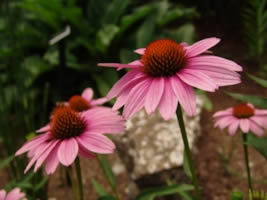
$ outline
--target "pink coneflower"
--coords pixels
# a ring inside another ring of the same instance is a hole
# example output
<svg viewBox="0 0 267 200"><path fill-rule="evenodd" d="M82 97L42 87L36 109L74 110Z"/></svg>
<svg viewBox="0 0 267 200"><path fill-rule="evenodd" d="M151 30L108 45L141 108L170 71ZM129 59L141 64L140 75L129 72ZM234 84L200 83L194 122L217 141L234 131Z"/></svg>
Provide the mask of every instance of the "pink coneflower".
<svg viewBox="0 0 267 200"><path fill-rule="evenodd" d="M90 88L86 88L82 93L80 97L80 95L76 95L72 96L66 104L68 106L70 106L70 108L78 112L86 111L87 110L94 107L99 106L107 102L107 98L105 98L93 99L93 90Z"/></svg>
<svg viewBox="0 0 267 200"><path fill-rule="evenodd" d="M235 71L242 71L242 68L234 62L223 58L211 55L203 55L208 49L216 45L221 40L217 38L209 38L200 41L190 46L185 46L185 44L180 44L172 40L166 39L157 40L151 43L145 48L136 50L135 52L142 55L141 59L128 64L110 63L98 63L99 66L115 67L119 69L126 68L132 69L115 84L107 96L110 99L118 96L118 98L114 106L114 110L124 106L123 115L127 118L131 117L143 107L145 107L147 113L150 114L158 109L165 120L169 119L173 117L179 101L185 111L190 117L196 114L196 102L193 87L208 91L213 92L221 86L233 85L240 83L240 75Z"/></svg>
<svg viewBox="0 0 267 200"><path fill-rule="evenodd" d="M251 104L247 104L243 103L245 104L240 104L234 107L229 108L225 110L216 112L214 116L216 123L215 122L215 127L219 127L221 129L228 127L229 134L232 136L236 133L239 127L240 127L241 131L245 133L246 133L250 131L257 135L258 136L262 136L264 133L264 129L266 129L267 131L267 110L253 108L255 107Z"/></svg>
<svg viewBox="0 0 267 200"><path fill-rule="evenodd" d="M15 188L12 190L7 194L5 190L0 190L0 200L20 200L25 197L25 194L21 192L19 188Z"/></svg>
<svg viewBox="0 0 267 200"><path fill-rule="evenodd" d="M120 133L124 131L124 119L115 112L109 108L101 107L96 107L80 113L74 111L68 107L58 107L53 113L50 123L46 126L38 130L37 132L45 132L22 146L15 154L18 155L28 152L28 156L31 160L25 170L25 174L35 163L34 172L44 163L47 174L51 174L54 173L59 162L65 166L71 165L77 156L80 156L88 158L92 158L95 153L109 154L113 152L115 148L115 146L112 141L102 134L109 133Z"/></svg>

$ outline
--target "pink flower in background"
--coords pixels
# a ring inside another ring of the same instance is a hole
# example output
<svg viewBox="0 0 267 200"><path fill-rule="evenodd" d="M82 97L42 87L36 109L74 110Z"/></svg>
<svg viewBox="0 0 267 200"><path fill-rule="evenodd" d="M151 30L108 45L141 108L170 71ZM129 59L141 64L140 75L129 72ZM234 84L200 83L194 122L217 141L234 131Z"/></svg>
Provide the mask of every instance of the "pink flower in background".
<svg viewBox="0 0 267 200"><path fill-rule="evenodd" d="M80 97L80 95L76 95L72 96L66 104L68 106L70 106L70 108L78 112L80 112L88 110L90 108L91 108L102 105L103 104L108 100L106 97L93 100L93 90L90 88L86 88L82 93Z"/></svg>
<svg viewBox="0 0 267 200"><path fill-rule="evenodd" d="M109 108L101 107L96 107L80 113L74 111L68 107L58 107L53 113L50 123L36 132L45 132L25 144L16 152L16 156L28 152L28 156L31 160L25 170L25 174L35 163L34 172L45 162L45 169L47 174L51 174L55 172L59 162L65 166L68 166L72 164L77 156L81 156L87 158L91 158L95 155L93 153L109 154L113 152L115 148L115 146L111 140L102 134L111 133L120 133L124 131L125 120L116 112Z"/></svg>
<svg viewBox="0 0 267 200"><path fill-rule="evenodd" d="M5 190L0 190L0 200L20 200L25 197L25 194L21 192L19 188L15 188L12 190L7 194Z"/></svg>
<svg viewBox="0 0 267 200"><path fill-rule="evenodd" d="M250 131L254 133L254 134L258 136L262 136L264 133L264 129L267 130L267 110L253 108L255 107L251 104L239 104L239 105L229 108L225 110L216 112L213 117L215 118L216 124L215 122L215 127L219 127L221 129L228 127L228 129L229 135L234 136L237 131L239 127L243 133L247 133Z"/></svg>
<svg viewBox="0 0 267 200"><path fill-rule="evenodd" d="M165 120L172 118L177 108L179 102L189 116L195 115L196 111L196 102L193 87L201 89L206 91L213 92L221 86L233 85L240 83L240 76L236 71L242 71L241 67L233 61L212 55L202 55L209 49L217 44L221 40L217 38L209 38L200 41L190 46L170 40L166 39L157 40L151 43L145 48L134 51L141 55L141 59L128 64L110 63L99 63L98 66L114 67L119 69L126 68L132 69L120 79L107 94L108 99L118 97L113 109L117 109L124 106L123 115L127 118L131 117L137 112L144 107L147 113L151 115L157 108Z"/></svg>

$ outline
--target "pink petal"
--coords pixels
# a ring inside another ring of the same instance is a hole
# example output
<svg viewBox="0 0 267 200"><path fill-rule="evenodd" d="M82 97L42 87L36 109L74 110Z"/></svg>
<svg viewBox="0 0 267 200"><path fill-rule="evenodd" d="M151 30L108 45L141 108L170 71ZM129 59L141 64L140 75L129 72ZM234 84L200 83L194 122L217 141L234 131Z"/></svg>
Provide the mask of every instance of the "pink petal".
<svg viewBox="0 0 267 200"><path fill-rule="evenodd" d="M185 111L188 116L192 116L196 114L196 97L194 91L192 87L184 83L177 77L171 77L170 80L171 85L174 92L178 100L182 107Z"/></svg>
<svg viewBox="0 0 267 200"><path fill-rule="evenodd" d="M5 200L19 200L23 198L24 196L25 198L25 194L20 192L20 189L18 188L16 188L12 190L7 194L7 196Z"/></svg>
<svg viewBox="0 0 267 200"><path fill-rule="evenodd" d="M229 129L228 128L229 134L230 136L234 136L239 126L239 121L237 120L235 121L234 121L230 124Z"/></svg>
<svg viewBox="0 0 267 200"><path fill-rule="evenodd" d="M91 100L90 105L94 106L101 105L107 102L109 100L105 97L97 99L94 100Z"/></svg>
<svg viewBox="0 0 267 200"><path fill-rule="evenodd" d="M259 116L255 115L251 117L250 120L251 120L261 127L265 128L266 130L267 128L267 122L266 121L267 117L265 116L260 116L262 115Z"/></svg>
<svg viewBox="0 0 267 200"><path fill-rule="evenodd" d="M117 98L115 103L112 108L113 110L117 110L119 109L127 102L129 94L131 90L132 89L125 89L119 94L121 95Z"/></svg>
<svg viewBox="0 0 267 200"><path fill-rule="evenodd" d="M255 123L254 122L250 120L250 129L255 135L259 136L263 136L264 134L264 130Z"/></svg>
<svg viewBox="0 0 267 200"><path fill-rule="evenodd" d="M214 46L221 41L220 40L219 38L208 38L206 39L201 40L190 46L188 48L186 52L185 56L191 57L196 56L204 52Z"/></svg>
<svg viewBox="0 0 267 200"><path fill-rule="evenodd" d="M145 52L146 48L139 48L138 50L137 48L134 52L138 54L143 55Z"/></svg>
<svg viewBox="0 0 267 200"><path fill-rule="evenodd" d="M93 90L91 88L87 88L82 92L81 96L85 99L90 102L92 100L93 96Z"/></svg>
<svg viewBox="0 0 267 200"><path fill-rule="evenodd" d="M198 66L202 66L217 67L223 68L227 69L231 71L242 71L242 67L236 63L232 61L221 57L215 56L196 56L198 57L193 57L188 59L188 65Z"/></svg>
<svg viewBox="0 0 267 200"><path fill-rule="evenodd" d="M45 161L45 170L48 175L54 173L59 163L58 154L58 150L60 145L58 143L55 147L50 153Z"/></svg>
<svg viewBox="0 0 267 200"><path fill-rule="evenodd" d="M267 110L255 109L255 115L267 115Z"/></svg>
<svg viewBox="0 0 267 200"><path fill-rule="evenodd" d="M45 132L50 131L51 127L50 129L50 124L47 124L47 125L35 131L38 133L41 132Z"/></svg>
<svg viewBox="0 0 267 200"><path fill-rule="evenodd" d="M132 65L128 64L112 63L99 63L96 65L104 67L109 67L118 68L118 70L120 70L126 68L132 69L136 69L140 68L140 65Z"/></svg>
<svg viewBox="0 0 267 200"><path fill-rule="evenodd" d="M34 168L34 172L36 172L38 169L43 163L49 155L51 152L59 142L59 140L54 140L50 142L50 146L48 148L38 159L36 163Z"/></svg>
<svg viewBox="0 0 267 200"><path fill-rule="evenodd" d="M107 96L108 100L109 99L115 98L114 97L119 95L124 89L130 86L132 86L133 87L138 81L142 79L145 75L138 70L131 70L131 71L126 73L112 88L108 93Z"/></svg>
<svg viewBox="0 0 267 200"><path fill-rule="evenodd" d="M212 116L216 118L217 117L230 116L231 115L232 117L233 109L232 108L228 108L228 109L216 112L216 113Z"/></svg>
<svg viewBox="0 0 267 200"><path fill-rule="evenodd" d="M68 166L72 164L77 156L78 152L78 144L75 138L69 138L71 139L66 139L62 140L58 150L58 156L59 160L63 165Z"/></svg>
<svg viewBox="0 0 267 200"><path fill-rule="evenodd" d="M136 65L143 66L143 62L142 64L141 60L137 60L133 61L127 64L132 65Z"/></svg>
<svg viewBox="0 0 267 200"><path fill-rule="evenodd" d="M0 190L0 200L5 200L6 195L6 191L4 190Z"/></svg>
<svg viewBox="0 0 267 200"><path fill-rule="evenodd" d="M147 92L151 83L151 79L147 79L139 83L134 87L132 89L129 94L128 99L125 105L123 112L123 116L127 119L131 117L141 109L144 105Z"/></svg>
<svg viewBox="0 0 267 200"><path fill-rule="evenodd" d="M91 133L89 134L83 134L79 137L77 137L77 142L78 140L79 145L81 145L86 149L89 151L97 153L109 154L113 152L115 148L115 146L112 141L105 136L100 134L95 134Z"/></svg>
<svg viewBox="0 0 267 200"><path fill-rule="evenodd" d="M194 71L189 69L184 68L184 69L177 73L177 76L183 81L187 84L189 85L203 90L206 91L214 92L218 87L215 81L211 79L206 75L205 74L198 71Z"/></svg>
<svg viewBox="0 0 267 200"><path fill-rule="evenodd" d="M81 145L79 145L79 150L78 155L82 157L91 159L95 157L95 155L91 152L86 149Z"/></svg>
<svg viewBox="0 0 267 200"><path fill-rule="evenodd" d="M227 69L217 67L203 66L190 66L186 68L194 71L198 71L208 76L215 81L218 86L224 86L237 84L241 82L239 74L233 71L231 71Z"/></svg>
<svg viewBox="0 0 267 200"><path fill-rule="evenodd" d="M25 170L24 169L24 173L27 173L28 171L34 164L45 151L50 147L51 141L47 142L45 142L40 144L36 149L33 156L27 166Z"/></svg>
<svg viewBox="0 0 267 200"><path fill-rule="evenodd" d="M38 136L37 136L30 141L29 141L20 148L15 154L16 156L24 153L39 146L41 144L47 140L49 140L51 136L52 135L48 134L44 133L46 134L42 134Z"/></svg>
<svg viewBox="0 0 267 200"><path fill-rule="evenodd" d="M231 116L225 116L227 117L222 117L218 119L216 119L215 127L219 126L221 128L219 129L224 129L226 127L230 125L234 122L238 120L238 119L235 118Z"/></svg>
<svg viewBox="0 0 267 200"><path fill-rule="evenodd" d="M164 91L164 78L153 78L150 86L148 90L147 95L145 99L145 108L148 114L152 114L150 113L154 112L160 101Z"/></svg>
<svg viewBox="0 0 267 200"><path fill-rule="evenodd" d="M165 79L164 93L163 94L161 100L159 104L159 111L164 119L167 120L173 118L177 108L178 102L177 98L175 94L172 89L171 82L170 84L170 79Z"/></svg>
<svg viewBox="0 0 267 200"><path fill-rule="evenodd" d="M249 126L250 124L248 119L240 119L240 127L243 132L246 133L249 131Z"/></svg>

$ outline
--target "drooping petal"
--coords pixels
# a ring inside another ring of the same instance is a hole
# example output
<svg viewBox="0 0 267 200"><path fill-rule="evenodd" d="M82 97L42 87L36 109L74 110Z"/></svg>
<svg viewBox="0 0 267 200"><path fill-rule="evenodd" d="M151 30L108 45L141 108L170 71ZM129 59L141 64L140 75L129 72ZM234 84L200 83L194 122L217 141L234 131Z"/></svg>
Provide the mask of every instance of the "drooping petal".
<svg viewBox="0 0 267 200"><path fill-rule="evenodd" d="M264 134L264 130L254 122L251 120L250 121L250 129L255 135L259 136L263 136Z"/></svg>
<svg viewBox="0 0 267 200"><path fill-rule="evenodd" d="M231 71L242 71L242 67L236 63L232 61L221 57L209 55L202 55L204 56L200 56L189 58L188 61L188 65L191 66L207 66L214 67L218 68L218 67L227 69Z"/></svg>
<svg viewBox="0 0 267 200"><path fill-rule="evenodd" d="M239 126L239 120L235 120L237 121L234 121L230 124L228 129L229 133L230 136L234 136Z"/></svg>
<svg viewBox="0 0 267 200"><path fill-rule="evenodd" d="M250 124L248 119L240 119L240 127L243 132L246 133L249 131L249 126Z"/></svg>
<svg viewBox="0 0 267 200"><path fill-rule="evenodd" d="M205 66L190 66L186 68L188 69L186 70L198 71L208 76L215 81L218 86L224 86L237 84L241 82L239 74L233 71L231 71L227 69L215 67Z"/></svg>
<svg viewBox="0 0 267 200"><path fill-rule="evenodd" d="M107 102L109 100L105 97L102 98L91 100L90 105L94 106L101 105Z"/></svg>
<svg viewBox="0 0 267 200"><path fill-rule="evenodd" d="M267 110L255 109L255 115L259 115L257 116L262 115L266 115L267 117Z"/></svg>
<svg viewBox="0 0 267 200"><path fill-rule="evenodd" d="M192 116L196 114L196 97L194 91L192 87L184 83L177 77L171 77L170 80L170 82L172 86L172 88L178 100L182 107L185 111L188 116Z"/></svg>
<svg viewBox="0 0 267 200"><path fill-rule="evenodd" d="M48 175L54 173L59 163L58 154L58 150L60 145L58 144L57 144L50 153L45 161L45 170Z"/></svg>
<svg viewBox="0 0 267 200"><path fill-rule="evenodd" d="M134 52L138 54L143 55L145 52L146 48L139 48L138 50L137 48Z"/></svg>
<svg viewBox="0 0 267 200"><path fill-rule="evenodd" d="M78 155L82 157L91 159L95 157L95 155L91 152L89 151L81 145L79 145L79 150Z"/></svg>
<svg viewBox="0 0 267 200"><path fill-rule="evenodd" d="M267 129L267 124L266 119L267 117L265 116L258 115L260 116L256 115L253 115L255 116L250 117L250 121L251 120L257 124L257 125L266 129Z"/></svg>
<svg viewBox="0 0 267 200"><path fill-rule="evenodd" d="M126 73L111 89L108 93L107 96L108 100L109 99L115 98L114 97L119 95L124 89L130 86L132 86L133 87L138 81L142 79L145 75L138 70L131 70L131 71Z"/></svg>
<svg viewBox="0 0 267 200"><path fill-rule="evenodd" d="M5 200L6 195L6 191L4 190L0 190L0 200Z"/></svg>
<svg viewBox="0 0 267 200"><path fill-rule="evenodd" d="M198 71L193 71L189 69L189 70L185 68L184 69L177 73L177 75L182 81L191 86L194 87L207 91L213 92L219 87L215 84L217 83L206 75Z"/></svg>
<svg viewBox="0 0 267 200"><path fill-rule="evenodd" d="M136 69L140 68L140 65L125 64L115 63L99 63L96 65L104 67L108 67L117 68L117 70L120 70L126 68L132 69Z"/></svg>
<svg viewBox="0 0 267 200"><path fill-rule="evenodd" d="M215 127L219 126L221 130L222 129L223 129L231 124L237 120L235 117L231 116L227 116L219 118L216 120Z"/></svg>
<svg viewBox="0 0 267 200"><path fill-rule="evenodd" d="M48 124L43 127L35 131L37 132L37 133L50 131L51 127L50 128L50 124Z"/></svg>
<svg viewBox="0 0 267 200"><path fill-rule="evenodd" d="M145 101L145 108L147 113L150 114L155 111L162 97L164 90L164 78L154 78L151 83L146 96Z"/></svg>
<svg viewBox="0 0 267 200"><path fill-rule="evenodd" d="M123 114L123 116L127 119L131 117L137 112L144 106L145 100L150 83L151 85L151 80L149 79L147 79L139 83L133 88L132 89L129 94L128 99L124 107Z"/></svg>
<svg viewBox="0 0 267 200"><path fill-rule="evenodd" d="M219 117L228 116L232 116L233 110L232 108L228 108L228 109L216 112L216 113L212 116L216 118Z"/></svg>
<svg viewBox="0 0 267 200"><path fill-rule="evenodd" d="M81 96L88 101L91 101L93 97L93 90L91 88L87 88L82 92Z"/></svg>
<svg viewBox="0 0 267 200"><path fill-rule="evenodd" d="M47 149L38 159L35 165L34 170L36 172L46 159L53 150L55 147L59 142L59 140L54 140L50 142L50 146Z"/></svg>
<svg viewBox="0 0 267 200"><path fill-rule="evenodd" d="M22 146L15 154L16 156L24 153L39 146L41 144L47 140L51 137L50 134L42 134L38 136L37 136L33 139Z"/></svg>
<svg viewBox="0 0 267 200"><path fill-rule="evenodd" d="M189 57L193 57L198 55L204 52L214 46L221 41L220 40L219 38L206 38L208 39L204 39L199 41L188 47L186 51L185 56Z"/></svg>
<svg viewBox="0 0 267 200"><path fill-rule="evenodd" d="M129 89L124 89L120 94L116 100L116 101L112 108L113 110L117 110L121 108L126 103L128 99L128 96L131 90Z"/></svg>
<svg viewBox="0 0 267 200"><path fill-rule="evenodd" d="M82 134L81 136L77 137L77 142L78 140L79 145L81 145L86 149L89 151L97 153L109 154L113 152L115 148L115 146L112 141L105 136L100 134L95 134L91 133L89 134Z"/></svg>
<svg viewBox="0 0 267 200"><path fill-rule="evenodd" d="M68 166L72 164L77 156L78 152L78 144L75 138L71 138L69 139L65 139L61 141L58 151L58 156L59 160L63 165Z"/></svg>
<svg viewBox="0 0 267 200"><path fill-rule="evenodd" d="M22 194L19 188L14 188L16 189L11 190L7 195L5 199L6 200L21 200L24 196L25 198L25 194L23 192Z"/></svg>
<svg viewBox="0 0 267 200"><path fill-rule="evenodd" d="M172 88L170 81L170 79L165 79L164 90L164 92L162 96L161 100L159 104L159 111L164 119L167 120L168 120L174 117L175 113L177 108L178 102L177 98Z"/></svg>

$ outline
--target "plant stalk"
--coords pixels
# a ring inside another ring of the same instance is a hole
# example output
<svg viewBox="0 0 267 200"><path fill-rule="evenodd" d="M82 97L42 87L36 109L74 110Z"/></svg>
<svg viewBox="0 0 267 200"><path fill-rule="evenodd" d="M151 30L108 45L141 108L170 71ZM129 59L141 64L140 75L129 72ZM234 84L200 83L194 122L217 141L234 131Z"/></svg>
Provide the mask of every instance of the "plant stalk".
<svg viewBox="0 0 267 200"><path fill-rule="evenodd" d="M201 200L200 190L199 188L198 181L196 175L195 169L193 163L192 155L190 150L188 141L186 132L183 118L182 111L180 104L179 103L177 109L176 113L178 120L179 125L181 132L184 145L185 154L186 154L188 161L188 162L192 176L192 179L194 186L197 199L197 200Z"/></svg>
<svg viewBox="0 0 267 200"><path fill-rule="evenodd" d="M78 156L75 160L76 175L77 177L78 182L79 196L79 200L83 200L83 190L82 177L80 163L79 157Z"/></svg>
<svg viewBox="0 0 267 200"><path fill-rule="evenodd" d="M66 171L68 175L68 176L70 179L72 189L73 195L74 196L76 200L78 200L77 192L73 179L72 174L71 167L66 167Z"/></svg>
<svg viewBox="0 0 267 200"><path fill-rule="evenodd" d="M245 162L247 174L248 184L250 190L252 191L253 189L252 185L251 176L249 164L248 149L246 142L247 144L247 135L246 133L242 133L243 143L244 152Z"/></svg>

